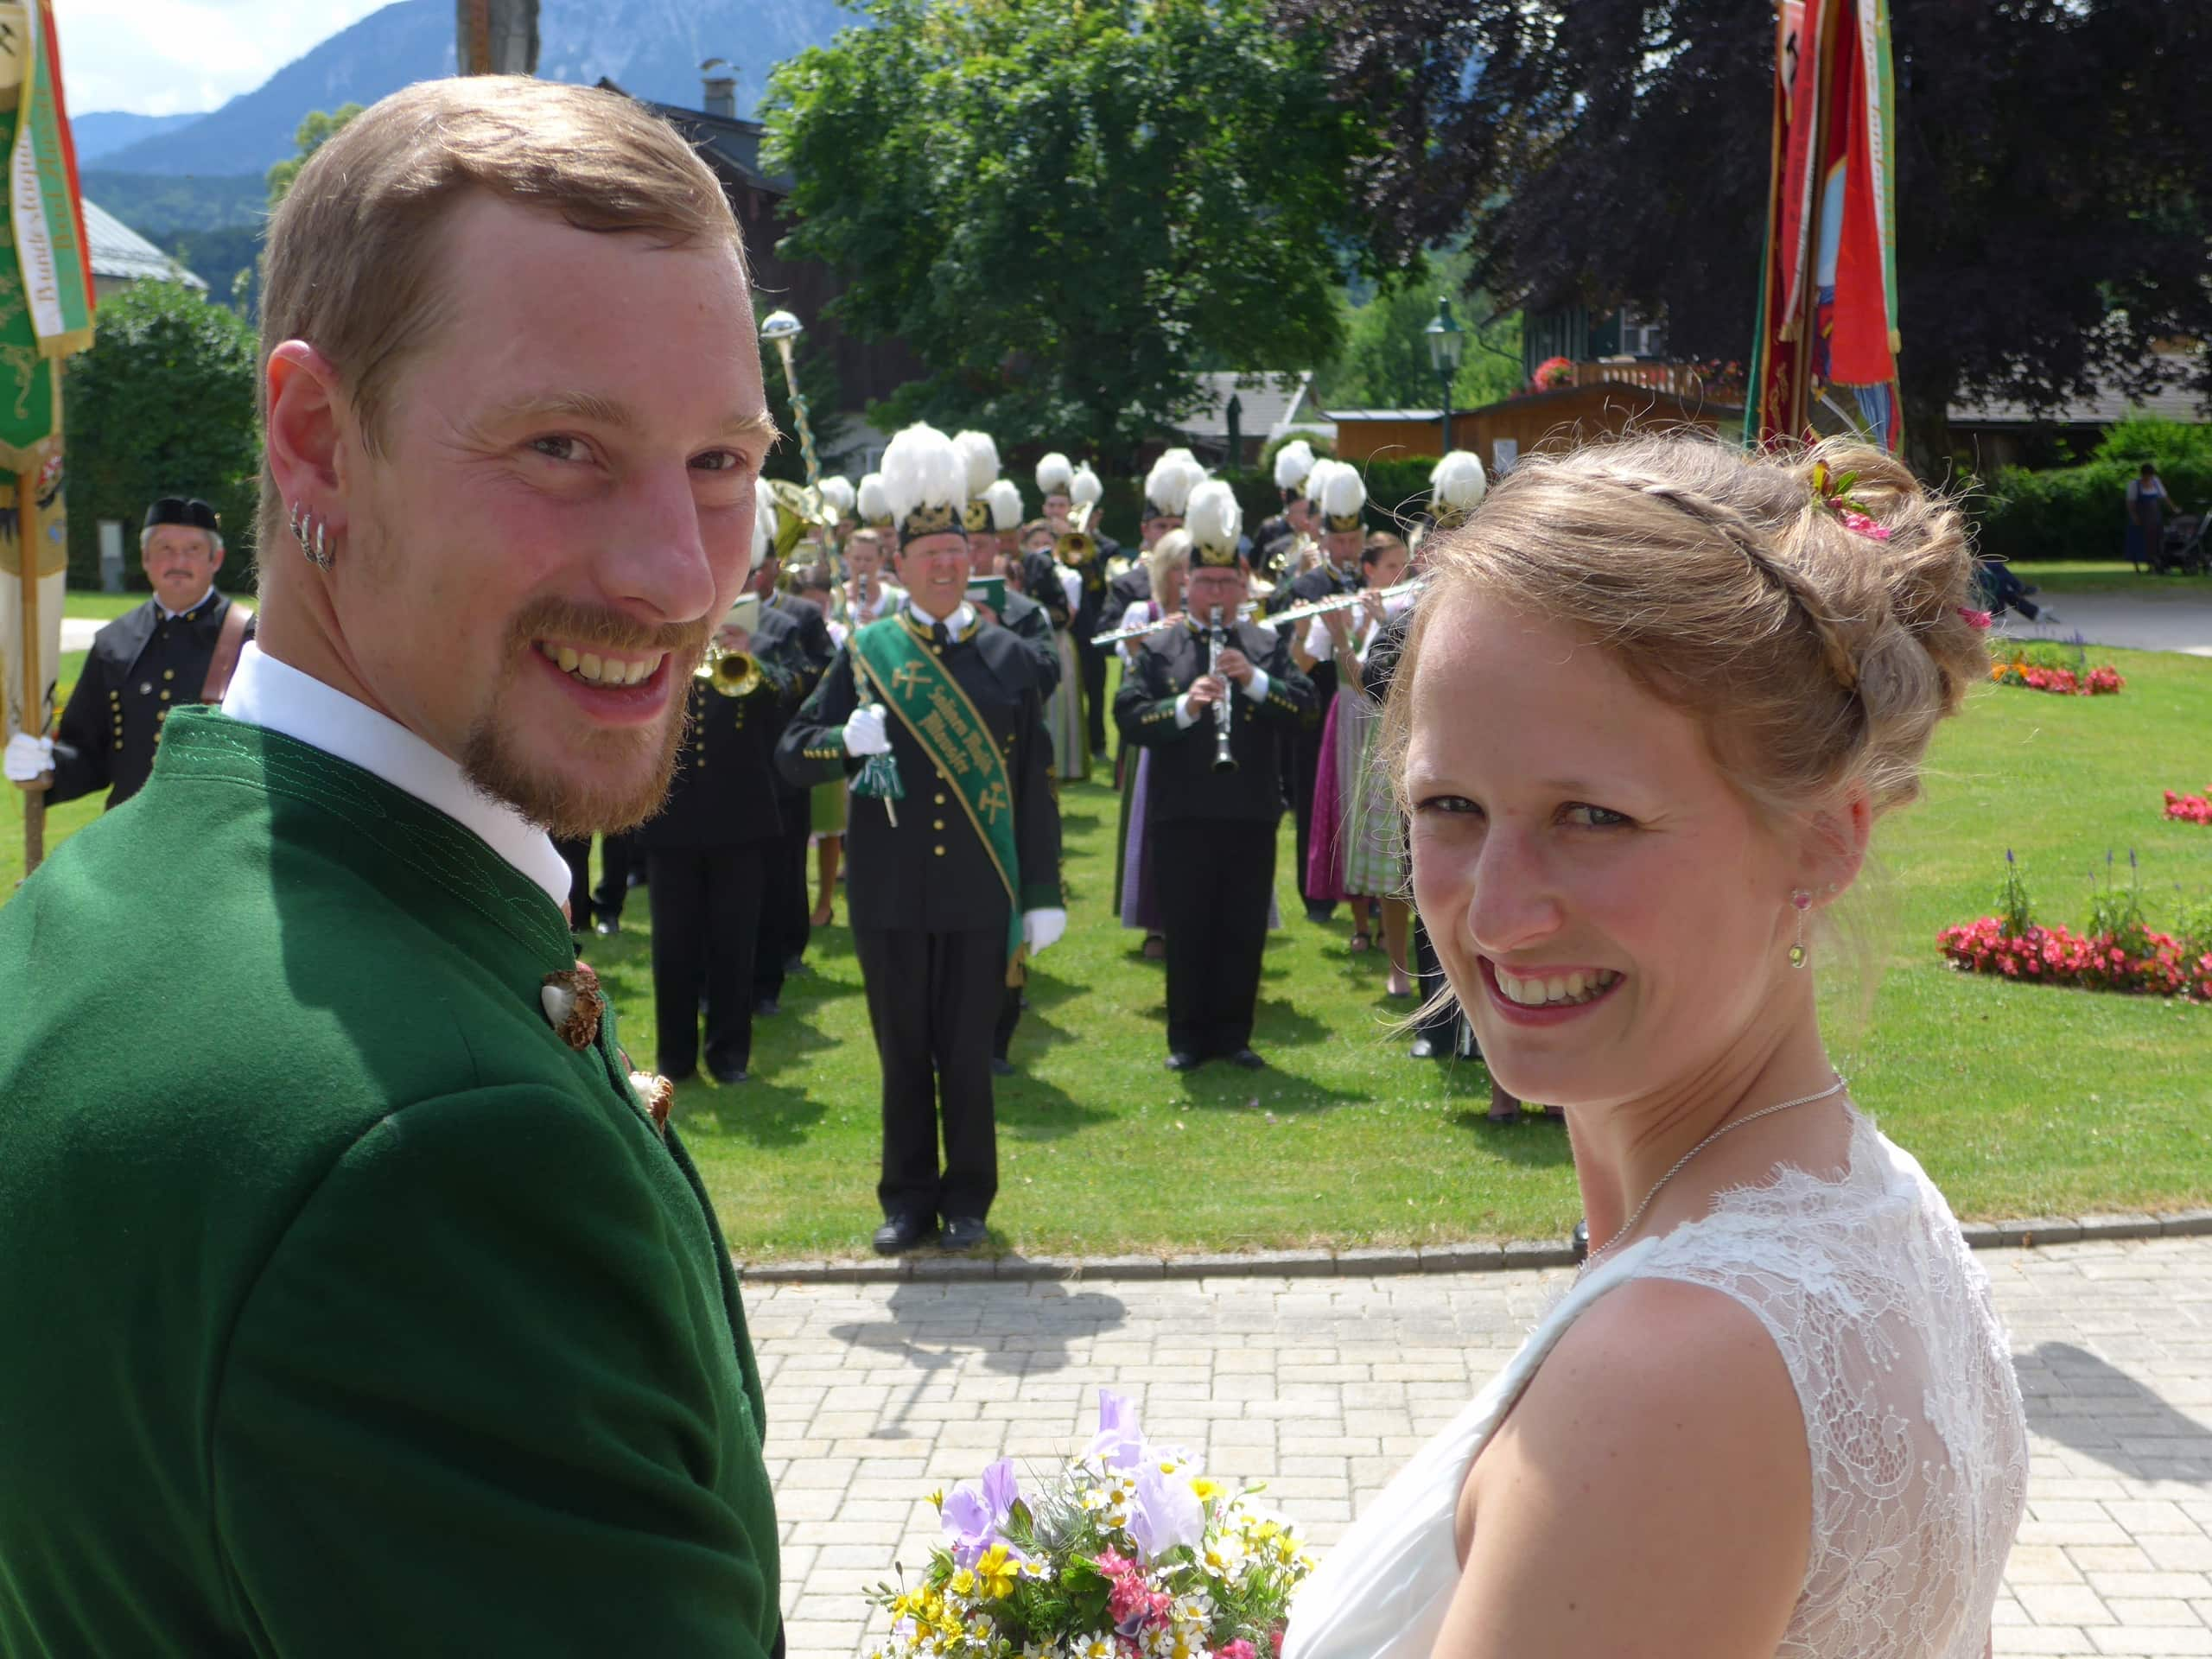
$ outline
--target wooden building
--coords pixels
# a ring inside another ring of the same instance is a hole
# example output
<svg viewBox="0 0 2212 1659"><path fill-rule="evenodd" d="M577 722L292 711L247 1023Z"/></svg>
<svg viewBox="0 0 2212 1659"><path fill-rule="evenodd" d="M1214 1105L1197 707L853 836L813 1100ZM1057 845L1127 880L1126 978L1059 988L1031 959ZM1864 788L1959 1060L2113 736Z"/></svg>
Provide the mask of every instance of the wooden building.
<svg viewBox="0 0 2212 1659"><path fill-rule="evenodd" d="M1744 414L1739 388L1710 389L1681 365L1633 364L1575 364L1574 384L1520 395L1452 416L1451 447L1474 451L1493 475L1507 472L1521 454L1637 427L1662 429L1695 427L1732 436L1740 431ZM1347 461L1441 455L1445 438L1441 410L1330 410L1325 418L1335 425L1337 456Z"/></svg>

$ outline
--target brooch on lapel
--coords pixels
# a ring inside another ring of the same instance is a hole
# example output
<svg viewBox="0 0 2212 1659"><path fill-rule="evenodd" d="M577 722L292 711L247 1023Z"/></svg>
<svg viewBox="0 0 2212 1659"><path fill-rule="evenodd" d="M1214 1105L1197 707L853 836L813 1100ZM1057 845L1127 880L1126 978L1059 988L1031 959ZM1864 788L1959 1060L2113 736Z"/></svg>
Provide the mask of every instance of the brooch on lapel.
<svg viewBox="0 0 2212 1659"><path fill-rule="evenodd" d="M675 1084L667 1077L647 1072L632 1071L628 1075L628 1081L645 1111L659 1134L665 1139L667 1123L675 1093Z"/></svg>
<svg viewBox="0 0 2212 1659"><path fill-rule="evenodd" d="M541 1004L550 1024L569 1046L579 1051L590 1047L596 1039L606 1003L594 969L580 961L573 969L545 976L541 990Z"/></svg>

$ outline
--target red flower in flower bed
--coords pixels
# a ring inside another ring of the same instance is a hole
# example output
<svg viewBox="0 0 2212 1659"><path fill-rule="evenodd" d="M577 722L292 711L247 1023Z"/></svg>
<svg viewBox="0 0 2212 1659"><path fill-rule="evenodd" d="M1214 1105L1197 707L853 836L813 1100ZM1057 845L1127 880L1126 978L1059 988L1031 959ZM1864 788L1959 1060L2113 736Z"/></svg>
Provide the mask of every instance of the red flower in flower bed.
<svg viewBox="0 0 2212 1659"><path fill-rule="evenodd" d="M1991 678L1997 683L2061 695L2095 696L2117 694L2125 687L2125 678L2109 665L2091 669L2085 678L2067 669L2038 667L2019 660L1993 664Z"/></svg>
<svg viewBox="0 0 2212 1659"><path fill-rule="evenodd" d="M1575 370L1573 360L1565 356L1554 356L1544 360L1536 366L1531 377L1531 390L1541 391L1573 385Z"/></svg>
<svg viewBox="0 0 2212 1659"><path fill-rule="evenodd" d="M2212 951L2188 960L2181 943L2168 934L2146 931L2140 952L2132 953L2115 938L2080 936L2063 927L2031 926L2018 935L2007 935L1999 918L1985 917L1971 923L1940 931L1937 942L1946 957L1961 971L2033 976L2039 982L2212 1002Z"/></svg>
<svg viewBox="0 0 2212 1659"><path fill-rule="evenodd" d="M2203 796L2180 794L2170 790L2164 791L2166 817L2212 828L2212 785L2209 785Z"/></svg>

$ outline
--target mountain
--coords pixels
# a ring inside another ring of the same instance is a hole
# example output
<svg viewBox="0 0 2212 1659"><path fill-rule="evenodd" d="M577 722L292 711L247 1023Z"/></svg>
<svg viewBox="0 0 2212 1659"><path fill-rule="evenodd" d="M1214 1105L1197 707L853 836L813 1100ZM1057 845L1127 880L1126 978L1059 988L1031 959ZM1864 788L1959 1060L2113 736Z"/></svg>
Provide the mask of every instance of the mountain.
<svg viewBox="0 0 2212 1659"><path fill-rule="evenodd" d="M73 115L70 124L79 163L91 163L123 147L201 120L203 112L157 116L105 111Z"/></svg>
<svg viewBox="0 0 2212 1659"><path fill-rule="evenodd" d="M452 0L397 0L321 42L255 89L195 119L100 153L103 171L160 175L257 173L293 153L295 130L305 114L352 102L368 104L413 81L454 73L455 12ZM739 67L738 111L749 115L772 65L860 21L835 0L543 0L539 75L586 85L607 77L638 97L694 108L701 102L700 61L721 55Z"/></svg>

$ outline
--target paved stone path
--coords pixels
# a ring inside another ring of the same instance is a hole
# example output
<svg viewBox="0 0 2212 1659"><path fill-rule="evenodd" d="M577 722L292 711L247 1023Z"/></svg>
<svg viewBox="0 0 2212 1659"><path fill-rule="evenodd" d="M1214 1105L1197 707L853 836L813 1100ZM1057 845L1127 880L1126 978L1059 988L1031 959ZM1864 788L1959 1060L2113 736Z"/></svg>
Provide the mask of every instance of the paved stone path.
<svg viewBox="0 0 2212 1659"><path fill-rule="evenodd" d="M751 1287L747 1304L766 1378L793 1659L844 1659L883 1630L859 1599L865 1589L922 1561L937 1522L924 1496L1007 1454L1049 1468L1089 1438L1101 1383L1139 1397L1148 1431L1200 1448L1217 1471L1268 1489L1323 1547L1507 1357L1568 1276L1558 1269L1399 1277ZM2035 1442L2030 1509L1997 1611L1996 1654L2212 1655L2212 1237L2088 1243L1982 1253L2012 1333Z"/></svg>
<svg viewBox="0 0 2212 1659"><path fill-rule="evenodd" d="M2050 607L2059 620L2054 624L2029 624L2017 617L2007 618L2008 630L2024 639L2069 640L2077 632L2092 644L2147 650L2173 651L2212 658L2212 602L2180 593L2154 599L2115 594L2058 594L2050 595Z"/></svg>

